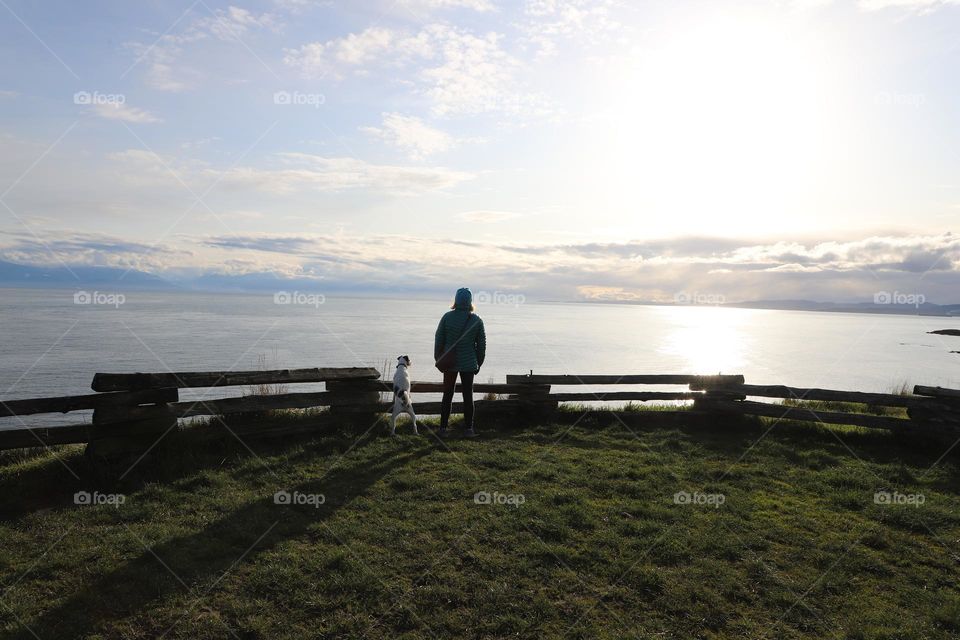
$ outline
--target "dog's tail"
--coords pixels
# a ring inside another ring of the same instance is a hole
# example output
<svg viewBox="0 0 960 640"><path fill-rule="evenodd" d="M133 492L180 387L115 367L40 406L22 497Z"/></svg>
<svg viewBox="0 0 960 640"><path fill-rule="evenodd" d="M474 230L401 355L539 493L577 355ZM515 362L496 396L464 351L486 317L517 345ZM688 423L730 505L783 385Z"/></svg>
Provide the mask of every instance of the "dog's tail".
<svg viewBox="0 0 960 640"><path fill-rule="evenodd" d="M405 407L409 407L412 401L409 390L404 390L400 392L400 396Z"/></svg>

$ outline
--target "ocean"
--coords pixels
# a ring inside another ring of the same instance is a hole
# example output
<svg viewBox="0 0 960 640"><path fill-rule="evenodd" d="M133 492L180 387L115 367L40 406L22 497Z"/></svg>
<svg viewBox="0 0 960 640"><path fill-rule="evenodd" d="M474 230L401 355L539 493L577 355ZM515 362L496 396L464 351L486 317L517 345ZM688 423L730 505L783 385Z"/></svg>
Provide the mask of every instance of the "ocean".
<svg viewBox="0 0 960 640"><path fill-rule="evenodd" d="M410 355L414 380L440 380L432 359L433 337L438 319L448 308L449 300L325 297L293 292L284 295L145 292L105 293L34 289L4 289L0 309L0 399L12 399L89 393L94 372L148 372L363 366L393 369L397 355ZM885 392L908 383L960 387L960 353L960 338L928 334L931 330L960 327L960 318L738 309L703 306L654 306L572 303L540 303L498 296L495 303L477 306L486 328L489 351L477 382L503 381L506 374L539 373L590 374L688 373L701 374L743 374L749 383ZM29 424L76 423L78 415L29 418ZM182 397L237 395L240 389L209 392L185 391ZM14 418L0 419L0 427L19 424Z"/></svg>

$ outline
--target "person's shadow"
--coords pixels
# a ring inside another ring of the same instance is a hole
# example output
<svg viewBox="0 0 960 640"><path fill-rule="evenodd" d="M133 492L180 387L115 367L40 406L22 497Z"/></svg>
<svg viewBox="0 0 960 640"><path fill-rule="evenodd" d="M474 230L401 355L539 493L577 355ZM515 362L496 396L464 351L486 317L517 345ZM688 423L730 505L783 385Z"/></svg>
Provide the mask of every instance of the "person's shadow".
<svg viewBox="0 0 960 640"><path fill-rule="evenodd" d="M196 592L198 600L226 574L245 562L284 541L305 534L312 525L326 520L394 469L404 466L434 451L434 447L424 446L413 450L397 451L361 468L336 466L323 479L283 488L290 493L325 495L326 501L321 506L276 504L273 493L235 511L198 532L172 539L155 546L144 540L144 551L123 566L105 575L37 618L23 621L25 625L3 632L2 638L86 637L95 633L104 622L121 619L148 609L151 603L181 593ZM156 576L159 572L165 574L161 589L143 589L145 576Z"/></svg>

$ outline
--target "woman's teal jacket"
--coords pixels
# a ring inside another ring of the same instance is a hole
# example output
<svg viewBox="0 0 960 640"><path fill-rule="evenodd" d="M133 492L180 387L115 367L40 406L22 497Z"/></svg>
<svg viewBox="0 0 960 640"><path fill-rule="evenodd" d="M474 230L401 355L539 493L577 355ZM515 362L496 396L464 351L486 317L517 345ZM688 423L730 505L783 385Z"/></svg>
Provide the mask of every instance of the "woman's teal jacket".
<svg viewBox="0 0 960 640"><path fill-rule="evenodd" d="M456 343L456 365L455 370L459 372L477 372L483 364L485 358L486 340L484 325L482 319L477 315L469 312L465 309L454 309L444 314L439 323L435 336L434 356L436 360ZM461 339L461 334L468 319L470 323Z"/></svg>

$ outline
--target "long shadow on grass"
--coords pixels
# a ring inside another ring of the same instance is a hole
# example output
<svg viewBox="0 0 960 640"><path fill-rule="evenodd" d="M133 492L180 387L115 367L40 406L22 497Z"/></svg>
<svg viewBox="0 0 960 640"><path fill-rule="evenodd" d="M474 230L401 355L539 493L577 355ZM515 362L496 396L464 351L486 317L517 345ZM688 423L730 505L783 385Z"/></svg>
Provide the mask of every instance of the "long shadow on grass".
<svg viewBox="0 0 960 640"><path fill-rule="evenodd" d="M358 468L347 465L333 470L320 481L310 481L286 488L290 493L323 494L328 499L321 507L278 505L271 494L243 507L196 533L175 538L147 548L137 557L122 567L105 575L34 620L26 621L32 633L23 628L6 632L2 638L34 637L85 637L106 624L147 610L158 600L184 594L200 599L236 567L285 541L304 535L312 525L330 519L337 511L393 470L406 465L434 451L429 445L407 452L394 452L377 460L367 461ZM145 578L161 575L162 580ZM189 618L188 611L184 611L184 622Z"/></svg>
<svg viewBox="0 0 960 640"><path fill-rule="evenodd" d="M81 488L82 482L73 476L84 477L85 471L82 450L78 449L71 451L64 449L53 454L57 459L43 451L31 451L16 460L9 457L0 464L0 522L13 523L30 513L61 507L72 504L74 492ZM27 462L25 468L17 468L17 463L21 460Z"/></svg>
<svg viewBox="0 0 960 640"><path fill-rule="evenodd" d="M38 449L5 456L0 451L0 523L15 524L26 516L41 511L75 508L74 493L81 490L131 494L151 482L169 484L207 469L218 469L247 459L283 455L286 464L296 463L299 458L317 455L312 443L322 442L327 452L365 446L370 437L355 443L355 434L330 429L284 439L254 439L255 452L228 436L221 439L200 440L195 433L185 432L173 433L164 438L156 448L142 458L132 455L110 466L84 456L84 449L75 445L47 450ZM305 447L296 457L290 457L289 452L293 447ZM252 473L263 474L267 470L262 466L254 466ZM22 461L29 463L20 468L15 466Z"/></svg>

